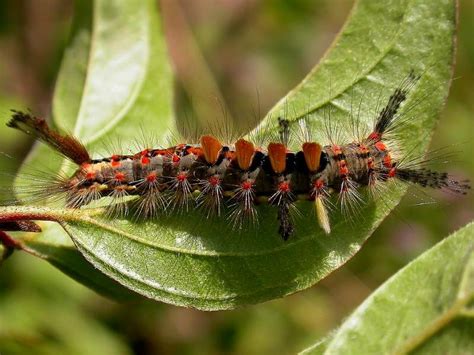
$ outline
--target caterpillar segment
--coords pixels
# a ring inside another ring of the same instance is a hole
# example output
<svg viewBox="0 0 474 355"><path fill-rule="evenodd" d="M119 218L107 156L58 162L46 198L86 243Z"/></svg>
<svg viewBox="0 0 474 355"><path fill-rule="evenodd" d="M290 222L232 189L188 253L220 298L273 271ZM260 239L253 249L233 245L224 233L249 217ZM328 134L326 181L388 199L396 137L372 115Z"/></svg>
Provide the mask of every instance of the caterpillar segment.
<svg viewBox="0 0 474 355"><path fill-rule="evenodd" d="M135 214L140 217L152 217L162 213L186 211L195 204L205 211L206 216L222 216L225 210L234 228L241 229L249 224L258 224L257 204L263 200L275 207L279 233L285 241L296 231L292 216L296 199L301 198L313 201L317 221L326 235L331 233L329 208L332 204L330 194L337 194L342 211L348 214L354 213L363 203L359 189L366 187L375 194L377 187L390 179L463 194L470 188L468 181L455 181L447 173L433 171L413 162L409 164L394 158L385 141L385 135L401 122L400 108L418 79L412 72L394 92L376 119L372 132L363 141L337 145L333 144L323 146L307 138L301 145L301 150L294 152L288 150L291 121L279 118L279 141L270 142L266 147L259 147L242 138L229 145L225 145L212 135L202 135L199 144L180 144L164 149L145 149L133 155L114 155L100 159L91 159L88 153L78 140L67 135L62 135L49 128L44 120L33 117L28 113L15 111L8 125L28 133L32 133L78 165L76 172L69 178L59 180L49 191L66 194L66 205L70 208L79 208L106 196L120 202L129 196L136 196ZM117 206L111 205L111 215L128 213L127 207L118 202Z"/></svg>
<svg viewBox="0 0 474 355"><path fill-rule="evenodd" d="M240 178L233 192L230 205L231 209L230 218L234 228L241 229L250 224L255 224L258 220L257 215L257 211L255 207L255 200L256 196L255 189L255 181L260 171L258 162L261 160L261 153L256 151L254 144L244 139L239 139L235 144L234 169L240 170L241 174Z"/></svg>
<svg viewBox="0 0 474 355"><path fill-rule="evenodd" d="M285 241L295 231L290 213L292 207L295 200L295 196L292 192L291 178L294 171L294 156L292 153L288 153L285 144L281 143L270 143L267 148L268 152L268 162L266 165L266 170L269 171L274 180L273 184L276 189L270 197L269 199L269 203L277 207L277 217L280 224L279 233ZM280 120L280 124L286 121ZM286 132L281 134L286 136Z"/></svg>

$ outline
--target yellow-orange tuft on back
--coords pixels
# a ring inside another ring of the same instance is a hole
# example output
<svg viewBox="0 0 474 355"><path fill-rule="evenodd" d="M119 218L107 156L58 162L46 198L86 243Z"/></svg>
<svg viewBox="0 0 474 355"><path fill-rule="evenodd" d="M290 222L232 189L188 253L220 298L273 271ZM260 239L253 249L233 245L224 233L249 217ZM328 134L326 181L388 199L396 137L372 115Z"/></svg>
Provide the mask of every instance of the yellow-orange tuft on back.
<svg viewBox="0 0 474 355"><path fill-rule="evenodd" d="M247 141L243 139L239 139L235 144L235 151L238 164L241 170L248 170L251 164L253 155L254 155L255 151L254 145L250 142Z"/></svg>
<svg viewBox="0 0 474 355"><path fill-rule="evenodd" d="M222 145L219 140L214 137L210 135L205 135L200 137L201 145L204 155L206 161L210 164L215 164L218 159L220 151L221 151L222 147Z"/></svg>
<svg viewBox="0 0 474 355"><path fill-rule="evenodd" d="M312 142L305 142L302 147L306 164L310 172L314 172L318 170L320 165L320 160L322 148L320 144Z"/></svg>
<svg viewBox="0 0 474 355"><path fill-rule="evenodd" d="M275 173L280 174L284 172L286 168L286 148L284 144L280 143L270 143L268 146L268 155L270 159L271 166Z"/></svg>

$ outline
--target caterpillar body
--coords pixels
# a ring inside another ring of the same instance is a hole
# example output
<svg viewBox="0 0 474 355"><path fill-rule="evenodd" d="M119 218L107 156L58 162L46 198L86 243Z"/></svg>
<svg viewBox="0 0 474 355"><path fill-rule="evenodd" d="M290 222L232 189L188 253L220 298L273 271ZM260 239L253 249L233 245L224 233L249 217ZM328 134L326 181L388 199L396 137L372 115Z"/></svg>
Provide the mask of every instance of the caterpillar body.
<svg viewBox="0 0 474 355"><path fill-rule="evenodd" d="M301 142L301 150L289 152L288 143L291 122L279 117L279 139L268 143L265 147L260 147L242 137L232 144L227 145L211 134L201 136L197 144L178 144L164 149L146 148L134 154L111 156L93 160L84 146L71 135L63 135L49 128L46 121L23 112L14 111L8 126L33 134L79 166L71 177L58 179L42 192L46 195L61 193L65 194L67 208L79 208L106 196L116 199L118 203L112 204L109 210L123 212L123 199L128 196L137 196L135 203L137 213L144 218L156 217L165 211L186 210L194 203L205 210L207 215L222 215L225 206L234 227L241 229L249 222L256 222L258 217L256 205L264 200L275 207L281 236L286 241L294 231L291 211L297 199L313 200L320 227L328 234L331 230L328 209L331 194L336 193L343 208L360 200L359 189L365 187L373 190L391 178L428 187L464 194L470 187L467 182L454 180L447 173L430 170L421 165L403 166L402 162L395 158L384 140L386 133L394 129L400 116L398 111L419 77L411 73L393 93L376 118L373 131L363 139L349 143L324 145L310 140Z"/></svg>

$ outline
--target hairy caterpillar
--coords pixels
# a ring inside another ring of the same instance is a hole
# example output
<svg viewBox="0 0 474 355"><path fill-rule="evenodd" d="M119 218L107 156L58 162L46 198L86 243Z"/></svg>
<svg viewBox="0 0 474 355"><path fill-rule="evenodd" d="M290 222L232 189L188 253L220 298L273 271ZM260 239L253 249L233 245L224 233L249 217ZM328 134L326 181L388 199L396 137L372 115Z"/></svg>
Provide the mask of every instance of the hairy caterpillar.
<svg viewBox="0 0 474 355"><path fill-rule="evenodd" d="M110 206L110 211L124 213L127 207L123 202L126 196L137 196L134 207L137 215L147 218L154 217L165 211L186 210L194 203L205 211L207 215L223 215L224 206L230 209L229 217L234 227L239 228L258 220L256 204L265 201L275 207L281 237L286 241L294 231L291 211L296 200L301 198L313 201L319 225L328 234L332 231L328 209L331 194L338 194L338 200L343 210L351 211L351 205L363 202L358 189L365 187L374 192L382 184L391 179L463 194L470 188L467 182L454 180L446 173L425 169L423 161L405 162L394 158L384 139L387 134L403 124L399 110L419 78L412 72L394 91L376 118L372 132L362 139L344 144L332 143L324 146L309 139L302 139L301 150L294 152L288 150L292 122L279 117L279 137L270 141L264 146L257 146L251 140L242 137L227 145L211 134L201 135L197 144L183 143L162 149L145 148L135 154L123 155L113 155L99 159L92 159L84 146L71 135L63 135L49 128L46 121L26 113L15 111L7 126L33 134L79 166L72 176L58 179L43 191L44 196L65 194L67 208L79 208L108 195L117 201Z"/></svg>

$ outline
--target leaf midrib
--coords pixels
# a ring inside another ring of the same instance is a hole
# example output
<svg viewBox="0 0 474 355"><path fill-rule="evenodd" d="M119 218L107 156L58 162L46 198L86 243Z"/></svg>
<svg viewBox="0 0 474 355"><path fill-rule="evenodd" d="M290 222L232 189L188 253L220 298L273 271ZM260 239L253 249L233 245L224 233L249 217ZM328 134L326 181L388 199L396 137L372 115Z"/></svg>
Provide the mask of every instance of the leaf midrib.
<svg viewBox="0 0 474 355"><path fill-rule="evenodd" d="M204 295L195 293L179 291L178 289L172 289L164 286L163 284L158 285L147 282L142 278L138 278L133 276L125 270L121 270L121 273L126 276L126 277L151 289L156 289L161 291L170 295L174 295L191 300L191 301L197 299L205 301L209 303L251 298L260 294L264 294L270 290L275 290L286 287L289 283L283 283L273 284L270 286L259 288L257 292L239 292L238 294L234 294L217 297L209 297L209 295ZM102 265L105 269L110 267L109 264L89 253L88 256L95 261L96 264ZM84 245L78 243L82 246Z"/></svg>

